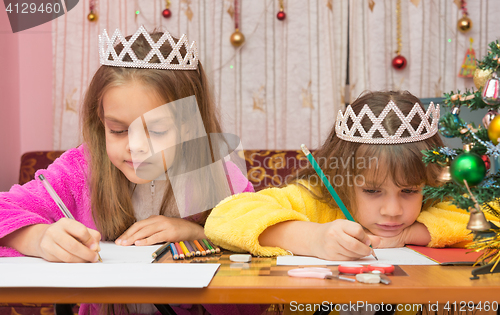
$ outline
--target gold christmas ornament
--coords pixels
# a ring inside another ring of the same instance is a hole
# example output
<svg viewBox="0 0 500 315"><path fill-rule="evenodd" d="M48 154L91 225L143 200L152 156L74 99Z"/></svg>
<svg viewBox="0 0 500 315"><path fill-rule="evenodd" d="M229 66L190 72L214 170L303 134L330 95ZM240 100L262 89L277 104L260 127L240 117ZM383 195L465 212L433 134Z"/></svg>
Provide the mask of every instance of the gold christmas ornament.
<svg viewBox="0 0 500 315"><path fill-rule="evenodd" d="M463 180L470 197L474 203L474 207L469 207L470 218L467 227L469 230L477 232L489 230L491 227L486 219L484 214L479 205L475 197L472 193L468 184L466 180Z"/></svg>
<svg viewBox="0 0 500 315"><path fill-rule="evenodd" d="M500 138L500 115L496 115L490 123L488 127L488 136L494 145L496 145L499 143L498 138Z"/></svg>
<svg viewBox="0 0 500 315"><path fill-rule="evenodd" d="M475 85L477 89L482 89L487 81L491 78L492 74L493 71L491 69L487 69L483 70L478 68L476 68L473 78L474 85Z"/></svg>
<svg viewBox="0 0 500 315"><path fill-rule="evenodd" d="M232 34L230 38L231 44L235 47L240 47L245 42L245 38L243 34L238 30L240 29L236 29L234 33Z"/></svg>
<svg viewBox="0 0 500 315"><path fill-rule="evenodd" d="M443 182L443 183L452 181L452 179L450 169L450 162L449 158L446 158L446 160L444 162L438 161L437 162L438 165L442 167L441 172L438 176L438 181ZM436 154L438 154L437 151Z"/></svg>
<svg viewBox="0 0 500 315"><path fill-rule="evenodd" d="M485 231L491 228L490 225L486 219L484 214L481 210L477 211L475 207L471 207L470 210L470 218L467 227L468 230L475 231Z"/></svg>
<svg viewBox="0 0 500 315"><path fill-rule="evenodd" d="M452 179L450 171L450 166L448 165L442 168L441 172L438 177L438 181L443 182L448 182L452 181Z"/></svg>
<svg viewBox="0 0 500 315"><path fill-rule="evenodd" d="M95 13L91 11L88 15L87 18L90 22L94 22L97 21L98 17L99 16Z"/></svg>
<svg viewBox="0 0 500 315"><path fill-rule="evenodd" d="M463 17L459 19L457 23L457 27L460 32L465 33L469 31L472 27L472 21L469 17L465 16L463 16Z"/></svg>

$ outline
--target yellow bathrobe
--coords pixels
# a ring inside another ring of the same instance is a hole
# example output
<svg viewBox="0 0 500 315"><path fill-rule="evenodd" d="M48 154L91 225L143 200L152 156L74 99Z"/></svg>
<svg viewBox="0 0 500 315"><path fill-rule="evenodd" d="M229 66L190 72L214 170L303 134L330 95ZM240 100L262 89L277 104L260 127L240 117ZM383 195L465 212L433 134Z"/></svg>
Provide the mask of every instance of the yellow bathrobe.
<svg viewBox="0 0 500 315"><path fill-rule="evenodd" d="M213 209L205 224L205 235L218 245L235 252L249 252L254 255L265 256L290 255L286 250L276 247L266 247L260 245L258 239L261 233L268 227L278 223L290 220L310 221L320 223L326 223L338 219L346 219L339 208L332 208L327 204L314 199L309 191L304 187L292 184L282 188L269 188L256 193L243 193L226 198ZM431 235L430 247L442 247L456 245L472 239L472 235L466 228L469 218L468 212L457 208L450 203L442 202L423 210L417 219L427 227ZM290 305L286 304L284 314L305 315L311 315L314 313L309 311L291 312ZM397 311L394 315L415 315L415 312ZM485 213L487 219L498 224L498 219ZM339 311L333 311L332 314L339 315ZM309 185L304 180L301 185Z"/></svg>
<svg viewBox="0 0 500 315"><path fill-rule="evenodd" d="M345 218L339 208L332 208L327 204L314 199L311 193L305 188L299 185L292 184L282 188L269 188L256 193L243 193L226 198L213 209L205 224L205 235L217 245L236 252L248 252L260 256L269 256L288 255L289 253L283 249L275 247L260 246L258 239L261 233L267 228L278 223L291 220L325 223ZM442 202L421 211L417 221L428 227L431 237L430 247L442 247L455 245L461 242L471 240L472 236L466 228L469 218L468 212L446 202ZM486 213L486 219L497 223L498 219ZM301 184L308 185L304 180Z"/></svg>

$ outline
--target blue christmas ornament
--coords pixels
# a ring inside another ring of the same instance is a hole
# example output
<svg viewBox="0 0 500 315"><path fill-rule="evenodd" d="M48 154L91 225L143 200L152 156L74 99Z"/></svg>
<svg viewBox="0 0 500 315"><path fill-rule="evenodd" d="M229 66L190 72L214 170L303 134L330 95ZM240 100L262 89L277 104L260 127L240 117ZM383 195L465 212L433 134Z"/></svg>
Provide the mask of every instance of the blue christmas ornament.
<svg viewBox="0 0 500 315"><path fill-rule="evenodd" d="M455 150L447 147L442 147L439 152L446 155L446 156L451 157L456 156L457 154Z"/></svg>
<svg viewBox="0 0 500 315"><path fill-rule="evenodd" d="M459 124L461 123L461 119L459 117L460 111L460 107L453 107L451 112L453 117L453 121L455 124Z"/></svg>

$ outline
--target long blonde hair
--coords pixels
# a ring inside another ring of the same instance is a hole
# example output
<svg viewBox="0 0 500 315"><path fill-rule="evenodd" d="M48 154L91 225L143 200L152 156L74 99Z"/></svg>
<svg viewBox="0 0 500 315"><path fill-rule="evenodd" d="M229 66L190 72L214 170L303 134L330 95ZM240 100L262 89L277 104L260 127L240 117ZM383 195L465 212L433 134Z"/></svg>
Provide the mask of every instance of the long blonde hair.
<svg viewBox="0 0 500 315"><path fill-rule="evenodd" d="M166 70L129 68L106 66L101 66L95 74L86 93L82 108L82 128L83 138L88 147L90 155L90 187L92 214L97 227L105 240L114 240L136 221L132 204L130 183L123 173L112 164L106 153L105 129L103 121L103 95L112 87L122 85L132 81L139 82L153 89L165 103L194 95L196 99L207 134L222 132L219 121L219 117L207 79L200 61L197 70ZM131 47L139 60L143 58L150 52L150 46L141 34ZM169 204L175 203L171 186L168 186L163 198L160 214L164 214ZM167 41L160 49L165 58L170 54L171 48ZM156 41L162 36L163 32L152 32L151 37ZM115 47L118 54L123 48L122 43ZM160 62L156 56L149 62ZM183 56L187 53L182 48L180 51Z"/></svg>
<svg viewBox="0 0 500 315"><path fill-rule="evenodd" d="M378 145L357 143L343 140L337 137L334 126L326 141L314 154L315 159L347 207L355 211L356 207L354 195L354 185L340 185L336 186L334 180L341 177L344 183L349 176L354 179L359 175L367 175L371 178L381 178L382 182L388 175L398 187L417 186L423 183L432 186L437 186L441 184L437 179L442 167L431 163L426 167L422 160L422 151L443 146L443 142L438 134L422 141L402 144ZM407 91L395 91L379 92L365 92L350 105L357 116L365 104L369 106L372 112L378 117L391 99L401 110L406 117L416 103L422 105L419 99ZM311 192L316 199L329 204L333 208L338 207L328 191L325 185L321 184ZM394 134L402 122L392 110L381 123L390 135ZM308 165L298 172L288 183L303 179L310 180L314 178L314 183L320 183L316 173L313 168ZM368 131L372 124L371 120L365 115L361 122L364 129ZM377 165L381 162L385 164L390 173L384 174L379 174ZM420 122L420 118L417 114L411 122L412 127L416 130ZM353 122L351 120L348 124L350 128ZM375 183L382 183L378 179ZM383 137L379 134L374 137ZM423 207L430 205L431 201ZM402 136L408 136L404 132Z"/></svg>

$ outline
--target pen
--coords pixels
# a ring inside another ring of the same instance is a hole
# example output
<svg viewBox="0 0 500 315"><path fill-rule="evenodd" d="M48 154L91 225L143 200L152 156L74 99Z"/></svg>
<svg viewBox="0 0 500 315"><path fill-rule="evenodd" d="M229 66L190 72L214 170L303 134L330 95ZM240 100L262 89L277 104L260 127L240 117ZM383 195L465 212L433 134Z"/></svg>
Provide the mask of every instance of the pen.
<svg viewBox="0 0 500 315"><path fill-rule="evenodd" d="M302 143L301 148L303 152L309 161L320 178L327 188L327 189L338 205L344 215L349 221L356 222L334 189L317 163L311 153L306 146ZM372 254L375 259L378 260L378 258L375 253L371 244L370 247L372 250Z"/></svg>
<svg viewBox="0 0 500 315"><path fill-rule="evenodd" d="M57 205L65 217L70 219L75 220L75 219L71 213L57 194L46 178L41 174L38 176L46 190ZM102 259L97 251L98 259L102 263Z"/></svg>

